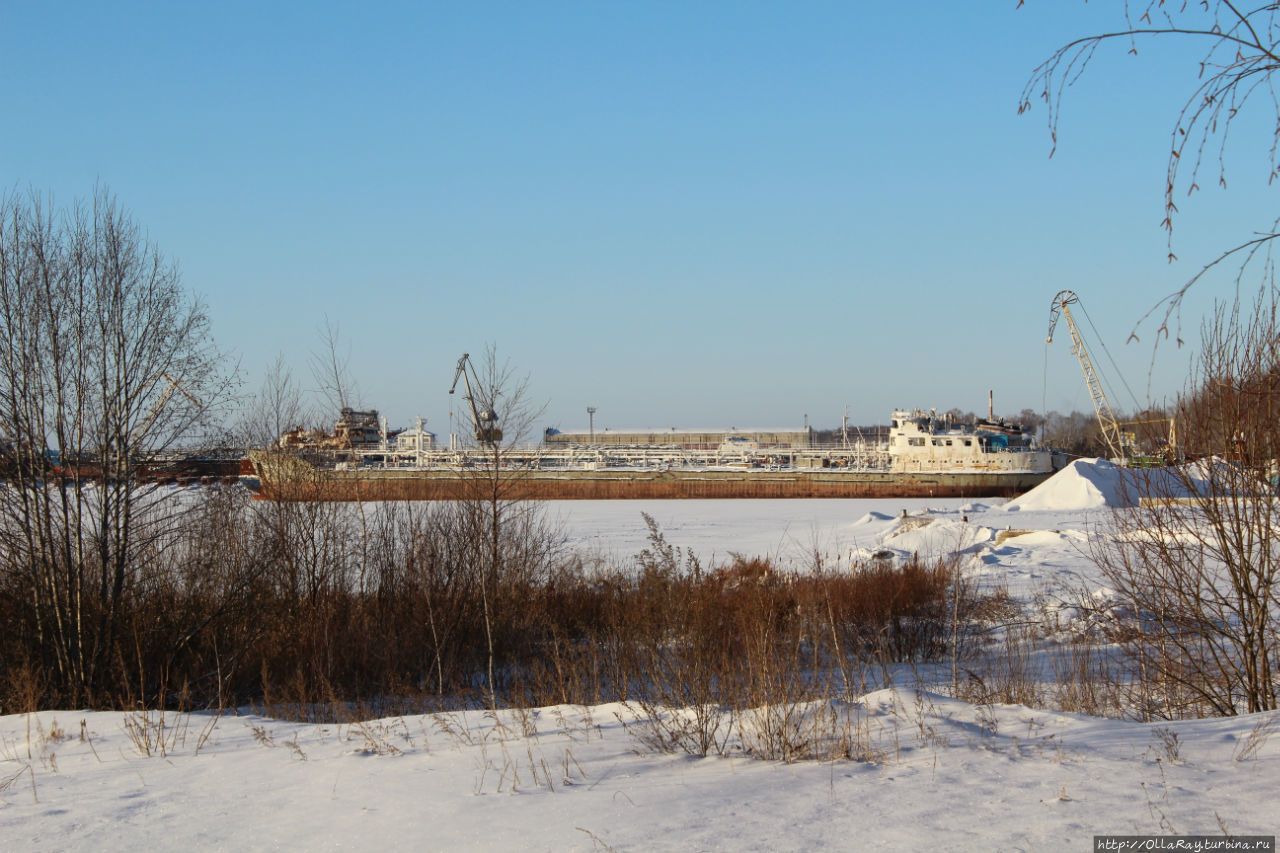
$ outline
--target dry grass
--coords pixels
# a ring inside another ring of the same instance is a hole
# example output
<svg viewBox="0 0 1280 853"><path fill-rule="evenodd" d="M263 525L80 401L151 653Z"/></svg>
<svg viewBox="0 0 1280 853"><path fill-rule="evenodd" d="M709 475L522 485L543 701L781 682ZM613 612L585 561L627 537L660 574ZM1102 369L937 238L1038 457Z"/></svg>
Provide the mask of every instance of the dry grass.
<svg viewBox="0 0 1280 853"><path fill-rule="evenodd" d="M165 755L188 744L186 709L250 706L277 718L337 723L362 749L384 755L405 749L405 734L368 721L468 708L587 706L626 701L639 717L628 725L642 747L707 755L733 750L784 762L837 754L875 758L876 752L844 709L869 685L884 683L893 667L952 668L951 691L978 704L1011 702L1114 715L1125 703L1125 677L1091 645L1048 646L1018 624L1023 615L1004 589L979 591L963 577L958 558L827 566L818 557L804 572L786 571L768 559L737 555L708 566L668 542L651 519L649 545L630 562L617 565L561 551L553 528L523 508L499 534L496 564L472 509L401 504L361 517L349 506L297 504L237 505L225 493L168 530L164 563L149 564L132 598L107 690L95 693L94 707L132 709L123 725L138 755ZM0 665L0 713L48 707L68 696L19 601L20 591L0 569ZM542 768L573 763L555 755L523 770L519 779L554 779ZM195 739L199 751L213 725Z"/></svg>
<svg viewBox="0 0 1280 853"><path fill-rule="evenodd" d="M523 509L499 535L496 565L476 515L465 507L398 505L360 519L349 506L278 504L237 506L225 493L165 531L163 563L148 564L125 613L121 647L90 707L158 710L129 718L127 729L140 754L164 754L179 736L158 711L252 705L278 717L337 722L476 706L591 705L624 700L658 707L785 707L785 703L841 696L859 684L866 669L891 661L935 661L969 638L967 625L983 618L969 590L956 602L953 563L917 560L896 566L880 560L832 570L818 564L805 573L784 572L766 558L736 557L710 567L666 542L655 524L649 546L629 564L587 563L557 548L554 530ZM29 620L0 564L0 605L0 644L0 713L49 706L68 697ZM714 716L695 713L697 750L715 742Z"/></svg>

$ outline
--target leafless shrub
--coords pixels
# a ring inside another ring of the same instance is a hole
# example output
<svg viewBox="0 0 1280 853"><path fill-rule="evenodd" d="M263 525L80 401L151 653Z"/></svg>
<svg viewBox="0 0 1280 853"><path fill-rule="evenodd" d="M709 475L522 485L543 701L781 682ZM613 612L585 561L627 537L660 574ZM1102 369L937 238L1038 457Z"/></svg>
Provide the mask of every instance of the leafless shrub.
<svg viewBox="0 0 1280 853"><path fill-rule="evenodd" d="M1174 764L1181 760L1181 741L1179 736L1171 727L1154 727L1151 732L1158 751L1166 762Z"/></svg>
<svg viewBox="0 0 1280 853"><path fill-rule="evenodd" d="M305 751L303 750L298 742L298 736L296 731L292 738L283 742L283 745L290 749L294 757L301 761L307 761L308 757Z"/></svg>
<svg viewBox="0 0 1280 853"><path fill-rule="evenodd" d="M856 704L832 700L802 703L793 702L750 709L741 714L738 726L743 749L750 755L758 759L782 762L848 760L870 763L884 763L887 759L887 752L878 735L872 732L870 716Z"/></svg>
<svg viewBox="0 0 1280 853"><path fill-rule="evenodd" d="M1110 526L1093 540L1092 556L1123 606L1111 611L1110 632L1133 660L1142 714L1154 718L1233 714L1277 709L1276 659L1280 649L1280 612L1275 592L1280 581L1280 554L1275 537L1280 511L1271 481L1280 449L1280 331L1274 294L1267 294L1247 317L1232 309L1220 310L1206 326L1194 389L1179 405L1179 433L1186 448L1199 456L1195 463L1143 472L1136 488L1140 505L1115 511Z"/></svg>
<svg viewBox="0 0 1280 853"><path fill-rule="evenodd" d="M250 728L254 738L255 743L270 748L275 748L276 746L274 735L262 725L251 725Z"/></svg>
<svg viewBox="0 0 1280 853"><path fill-rule="evenodd" d="M354 737L357 733L363 745L360 751L367 754L385 756L395 756L402 755L403 751L394 742L397 736L408 733L405 731L397 732L396 725L387 721L359 721L349 726L349 737ZM403 729L403 720L400 720L400 728Z"/></svg>
<svg viewBox="0 0 1280 853"><path fill-rule="evenodd" d="M734 730L732 710L724 706L708 704L677 706L665 706L647 698L641 698L632 703L626 703L626 707L637 714L638 720L620 719L627 731L645 751L661 753L682 752L691 755L726 754Z"/></svg>
<svg viewBox="0 0 1280 853"><path fill-rule="evenodd" d="M1044 705L1044 684L1036 662L1036 634L1030 627L1020 626L1005 630L1002 637L994 646L985 649L973 659L966 662L964 669L965 675L956 686L956 697L976 705L1005 704L1022 704L1034 707Z"/></svg>
<svg viewBox="0 0 1280 853"><path fill-rule="evenodd" d="M147 757L158 756L163 757L175 752L178 747L185 742L188 719L188 715L167 713L162 710L141 710L126 714L121 726L138 754Z"/></svg>
<svg viewBox="0 0 1280 853"><path fill-rule="evenodd" d="M149 459L186 437L226 400L230 385L209 335L209 321L201 305L183 292L179 275L106 190L98 190L91 203L58 212L36 194L0 198L0 332L6 343L0 354L0 434L5 438L0 460L6 487L0 490L0 593L9 615L4 629L16 661L39 665L51 697L72 705L105 701L129 675L120 669L129 647L130 616L147 595L148 559L171 532L181 508L143 475Z"/></svg>
<svg viewBox="0 0 1280 853"><path fill-rule="evenodd" d="M1129 679L1130 675L1126 668L1110 654L1108 648L1089 643L1072 643L1048 648L1050 682L1047 686L1046 706L1070 712L1109 717L1124 717L1132 710L1128 700L1130 692Z"/></svg>

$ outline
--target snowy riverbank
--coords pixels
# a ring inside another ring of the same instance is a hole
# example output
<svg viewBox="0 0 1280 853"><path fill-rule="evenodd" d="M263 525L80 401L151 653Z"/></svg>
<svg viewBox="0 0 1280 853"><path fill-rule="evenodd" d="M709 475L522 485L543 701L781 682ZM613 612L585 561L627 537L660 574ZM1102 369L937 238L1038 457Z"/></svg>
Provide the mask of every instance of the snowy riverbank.
<svg viewBox="0 0 1280 853"><path fill-rule="evenodd" d="M731 742L725 756L694 758L645 750L635 709L620 705L406 716L352 724L305 724L241 713L179 715L65 710L0 717L0 836L6 849L447 850L795 850L802 849L1087 850L1094 834L1276 834L1273 803L1280 792L1280 725L1275 714L1157 723L1114 720L1015 705L975 705L903 685L803 709L837 722L819 730L849 738L852 758L788 763L753 759ZM632 555L646 544L645 511L658 521L670 543L704 555L767 554L802 565L816 550L838 561L876 554L961 552L965 574L1004 587L1023 605L1049 591L1099 584L1085 547L1116 497L1114 472L1097 465L1072 468L1012 504L950 501L779 501L577 502L553 506L574 546L612 555Z"/></svg>

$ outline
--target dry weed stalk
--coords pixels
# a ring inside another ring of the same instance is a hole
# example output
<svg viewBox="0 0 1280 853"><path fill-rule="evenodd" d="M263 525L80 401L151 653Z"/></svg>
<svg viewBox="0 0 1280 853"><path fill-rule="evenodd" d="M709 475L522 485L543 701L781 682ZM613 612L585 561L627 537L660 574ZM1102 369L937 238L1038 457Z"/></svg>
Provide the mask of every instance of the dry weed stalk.
<svg viewBox="0 0 1280 853"><path fill-rule="evenodd" d="M176 751L179 746L184 746L189 722L189 714L168 714L162 710L138 710L125 715L122 726L137 754L146 757L156 755L164 757Z"/></svg>
<svg viewBox="0 0 1280 853"><path fill-rule="evenodd" d="M1238 762L1257 758L1259 751L1263 748L1274 732L1280 716L1272 714L1260 718L1240 744L1236 748L1233 753L1233 759Z"/></svg>
<svg viewBox="0 0 1280 853"><path fill-rule="evenodd" d="M28 763L23 762L22 765L15 773L8 777L0 778L0 793L7 791L22 777L23 773L27 773L30 781L33 798L33 802L39 804L36 782L32 766Z"/></svg>

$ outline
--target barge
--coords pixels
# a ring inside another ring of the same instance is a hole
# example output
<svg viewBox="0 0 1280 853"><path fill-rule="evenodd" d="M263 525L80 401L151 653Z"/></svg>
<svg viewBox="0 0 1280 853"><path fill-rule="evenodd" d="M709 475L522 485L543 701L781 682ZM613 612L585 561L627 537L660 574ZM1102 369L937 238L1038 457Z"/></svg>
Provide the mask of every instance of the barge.
<svg viewBox="0 0 1280 853"><path fill-rule="evenodd" d="M674 445L623 445L565 442L527 447L482 444L467 448L437 449L422 426L394 435L368 427L377 421L376 412L344 412L331 437L312 441L293 430L271 449L249 452L243 478L259 498L285 501L498 500L780 498L1011 497L1035 487L1066 463L1063 457L1038 447L1033 438L1018 426L991 419L962 424L919 409L894 411L886 442L811 446L773 446L728 435L719 446L691 449Z"/></svg>

